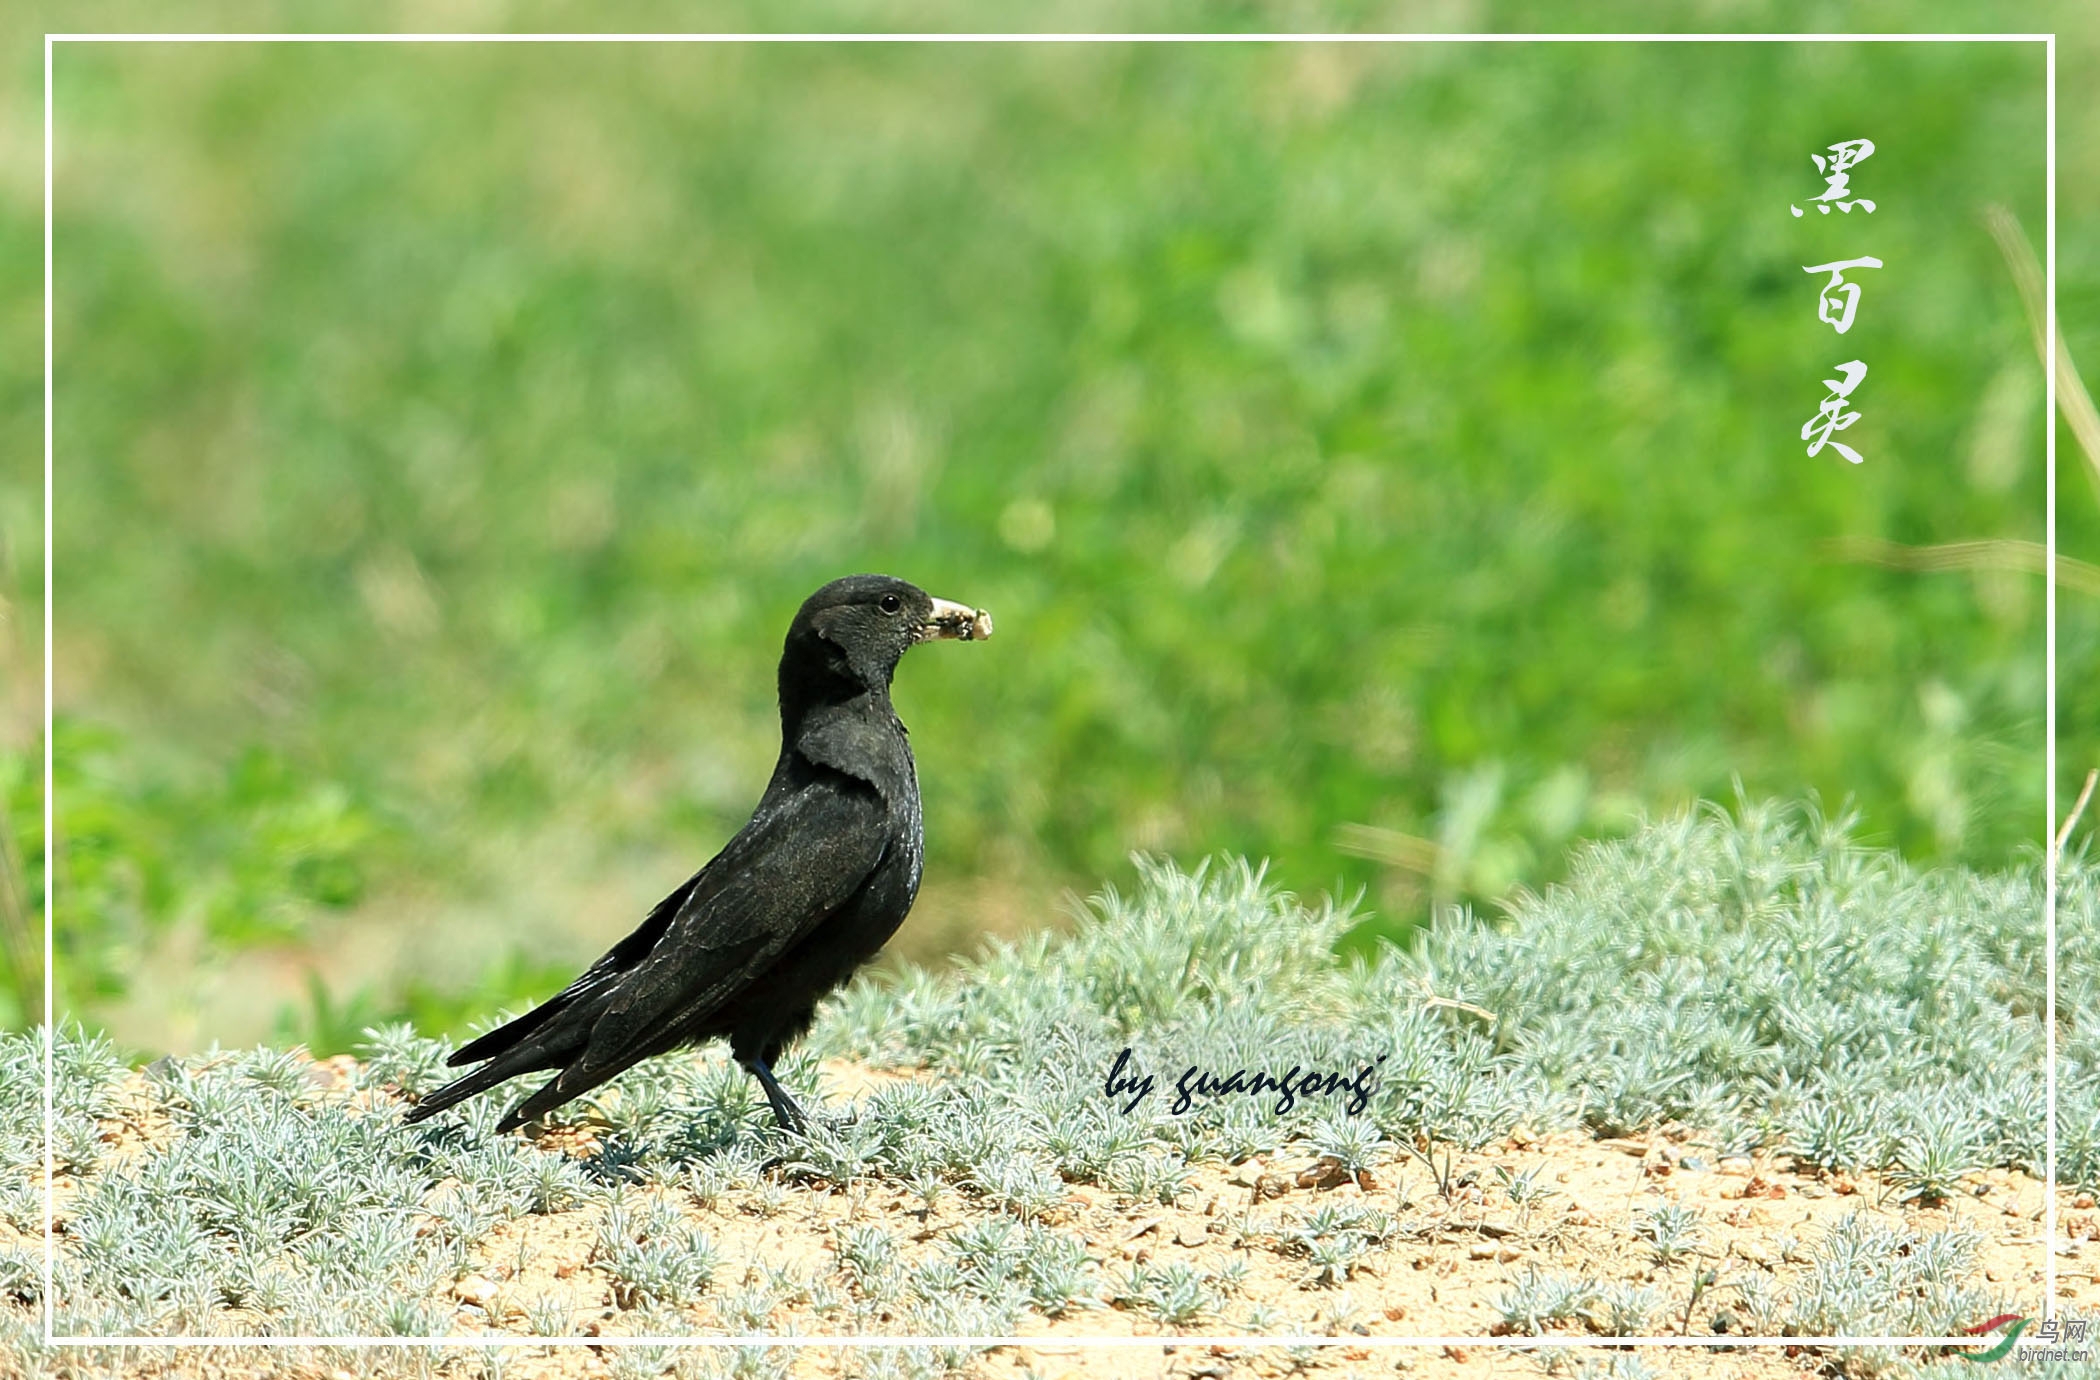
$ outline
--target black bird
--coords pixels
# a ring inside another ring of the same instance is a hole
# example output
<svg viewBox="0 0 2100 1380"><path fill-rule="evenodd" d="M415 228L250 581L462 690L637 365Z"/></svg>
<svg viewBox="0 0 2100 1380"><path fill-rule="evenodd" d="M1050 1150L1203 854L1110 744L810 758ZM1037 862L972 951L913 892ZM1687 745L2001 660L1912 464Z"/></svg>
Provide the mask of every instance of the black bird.
<svg viewBox="0 0 2100 1380"><path fill-rule="evenodd" d="M989 613L929 595L901 578L861 575L833 581L808 598L790 625L777 676L783 743L773 775L750 821L709 863L656 906L642 924L551 1000L458 1049L449 1064L487 1063L424 1098L405 1118L414 1123L522 1073L561 1071L501 1120L498 1130L513 1129L596 1087L643 1059L710 1038L727 1036L734 1058L758 1079L780 1126L805 1131L807 1118L771 1072L784 1046L808 1026L815 1004L876 952L906 917L922 880L923 826L914 760L890 697L892 675L904 652L924 640L989 638Z"/></svg>

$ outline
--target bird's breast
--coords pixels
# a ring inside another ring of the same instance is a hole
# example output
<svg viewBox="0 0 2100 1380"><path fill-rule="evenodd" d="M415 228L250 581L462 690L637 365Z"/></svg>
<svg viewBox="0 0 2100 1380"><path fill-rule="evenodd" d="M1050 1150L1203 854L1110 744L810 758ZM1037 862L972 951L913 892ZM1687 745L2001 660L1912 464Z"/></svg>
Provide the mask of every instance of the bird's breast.
<svg viewBox="0 0 2100 1380"><path fill-rule="evenodd" d="M908 884L908 897L915 899L923 872L924 850L923 817L919 794L914 788L903 805L902 843L906 854Z"/></svg>

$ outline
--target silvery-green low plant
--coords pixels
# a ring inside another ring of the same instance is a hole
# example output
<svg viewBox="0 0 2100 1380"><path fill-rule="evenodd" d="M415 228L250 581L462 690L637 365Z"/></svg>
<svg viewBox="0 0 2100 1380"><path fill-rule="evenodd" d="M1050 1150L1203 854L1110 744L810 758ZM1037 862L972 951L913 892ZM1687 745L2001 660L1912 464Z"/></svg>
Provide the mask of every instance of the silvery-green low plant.
<svg viewBox="0 0 2100 1380"><path fill-rule="evenodd" d="M1190 1173L1188 1162L1169 1155L1139 1153L1112 1161L1102 1179L1107 1187L1140 1203L1172 1204L1186 1191Z"/></svg>
<svg viewBox="0 0 2100 1380"><path fill-rule="evenodd" d="M1637 1356L1621 1354L1603 1358L1587 1355L1575 1364L1572 1373L1575 1380L1659 1380L1658 1372Z"/></svg>
<svg viewBox="0 0 2100 1380"><path fill-rule="evenodd" d="M1905 1201L1939 1202L1957 1193L1965 1176L1986 1166L1985 1126L1975 1109L1946 1104L1911 1109L1904 1127L1898 1132L1889 1180Z"/></svg>
<svg viewBox="0 0 2100 1380"><path fill-rule="evenodd" d="M1168 1325L1184 1325L1216 1312L1222 1301L1216 1289L1213 1276L1182 1260L1161 1265L1139 1264L1133 1267L1121 1288L1116 1291L1115 1301L1132 1307Z"/></svg>
<svg viewBox="0 0 2100 1380"><path fill-rule="evenodd" d="M568 1301L558 1294L541 1292L522 1300L520 1306L529 1331L533 1336L552 1337L569 1335L573 1329L573 1315Z"/></svg>
<svg viewBox="0 0 2100 1380"><path fill-rule="evenodd" d="M971 1176L971 1186L986 1203L1026 1221L1035 1220L1061 1205L1066 1198L1064 1181L1056 1174L1029 1156L1014 1156L990 1164Z"/></svg>
<svg viewBox="0 0 2100 1380"><path fill-rule="evenodd" d="M1604 1286L1600 1292L1600 1300L1604 1311L1605 1331L1618 1336L1638 1336L1653 1335L1662 1304L1661 1295L1654 1289L1644 1285L1613 1283Z"/></svg>
<svg viewBox="0 0 2100 1380"><path fill-rule="evenodd" d="M615 1302L624 1309L647 1303L690 1304L708 1290L721 1260L706 1232L690 1224L676 1206L665 1199L652 1197L636 1210L622 1204L607 1209L600 1221L592 1258L612 1279Z"/></svg>
<svg viewBox="0 0 2100 1380"><path fill-rule="evenodd" d="M1353 1232L1346 1231L1316 1238L1306 1243L1306 1252L1312 1270L1311 1281L1316 1285L1327 1286L1345 1283L1349 1280L1351 1269L1365 1253L1368 1244L1364 1238Z"/></svg>
<svg viewBox="0 0 2100 1380"><path fill-rule="evenodd" d="M1602 1287L1590 1279L1565 1274L1540 1272L1536 1267L1527 1267L1525 1273L1491 1303L1509 1329L1528 1335L1541 1334L1549 1323L1582 1317L1599 1302Z"/></svg>
<svg viewBox="0 0 2100 1380"><path fill-rule="evenodd" d="M1390 1214L1361 1200L1344 1199L1318 1203L1305 1212L1294 1230L1288 1233L1291 1238L1304 1242L1349 1233L1374 1242L1382 1242L1394 1232L1395 1224Z"/></svg>
<svg viewBox="0 0 2100 1380"><path fill-rule="evenodd" d="M887 1292L897 1281L902 1252L893 1233L878 1223L863 1223L841 1227L834 1249L842 1270L866 1295L879 1296Z"/></svg>
<svg viewBox="0 0 2100 1380"><path fill-rule="evenodd" d="M1545 1167L1543 1163L1518 1174L1502 1165L1493 1166L1496 1180L1510 1204L1518 1209L1518 1230L1528 1225L1532 1213L1541 1205L1559 1194L1559 1190L1539 1183L1539 1176Z"/></svg>
<svg viewBox="0 0 2100 1380"><path fill-rule="evenodd" d="M1949 1335L1981 1318L2012 1309L1992 1308L1992 1299L1969 1282L1982 1239L1965 1227L1923 1234L1854 1214L1843 1219L1808 1252L1808 1277L1794 1289L1784 1315L1785 1331L1802 1335L1901 1336Z"/></svg>
<svg viewBox="0 0 2100 1380"><path fill-rule="evenodd" d="M1074 1234L1050 1228L1031 1228L1021 1257L1020 1276L1032 1306L1047 1317L1058 1317L1076 1309L1095 1306L1100 1302L1093 1292L1096 1272L1087 1242Z"/></svg>
<svg viewBox="0 0 2100 1380"><path fill-rule="evenodd" d="M1672 1203L1662 1205L1644 1214L1637 1223L1637 1230L1649 1242L1653 1258L1658 1265L1669 1266L1700 1248L1703 1239L1699 1211L1686 1205Z"/></svg>
<svg viewBox="0 0 2100 1380"><path fill-rule="evenodd" d="M1336 1113L1323 1117L1310 1128L1309 1142L1312 1154L1334 1160L1340 1170L1352 1176L1367 1173L1381 1164L1393 1148L1375 1120Z"/></svg>
<svg viewBox="0 0 2100 1380"><path fill-rule="evenodd" d="M1786 1301L1772 1276L1762 1273L1752 1273L1730 1282L1726 1287L1734 1293L1734 1310L1743 1320L1744 1325L1740 1330L1750 1335L1766 1336L1779 1335L1785 1324Z"/></svg>

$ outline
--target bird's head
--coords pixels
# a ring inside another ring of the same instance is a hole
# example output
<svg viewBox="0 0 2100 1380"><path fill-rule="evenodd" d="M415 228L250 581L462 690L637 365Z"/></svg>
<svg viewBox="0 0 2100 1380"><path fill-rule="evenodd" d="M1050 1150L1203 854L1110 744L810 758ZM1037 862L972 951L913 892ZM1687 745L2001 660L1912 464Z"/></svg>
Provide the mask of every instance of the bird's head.
<svg viewBox="0 0 2100 1380"><path fill-rule="evenodd" d="M834 681L853 694L866 689L887 689L899 659L916 643L937 639L980 640L992 635L992 619L986 611L932 596L906 580L880 575L857 575L833 581L812 594L802 605L788 631L781 669L782 704L821 688L818 682Z"/></svg>

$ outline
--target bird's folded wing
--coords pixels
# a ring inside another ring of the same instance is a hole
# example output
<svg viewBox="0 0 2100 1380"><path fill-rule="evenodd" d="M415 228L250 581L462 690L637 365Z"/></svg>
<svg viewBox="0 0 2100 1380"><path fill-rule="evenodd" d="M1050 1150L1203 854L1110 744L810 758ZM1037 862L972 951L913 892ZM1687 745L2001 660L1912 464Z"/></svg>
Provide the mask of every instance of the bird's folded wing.
<svg viewBox="0 0 2100 1380"><path fill-rule="evenodd" d="M707 869L709 882L689 895L647 957L627 975L592 1028L580 1065L584 1073L632 1062L638 1049L657 1043L671 1026L686 1028L733 997L847 902L878 867L891 836L887 808L881 796L863 781L827 773L765 808Z"/></svg>

